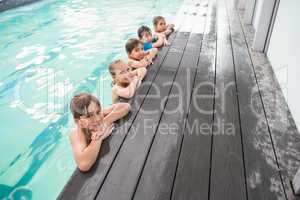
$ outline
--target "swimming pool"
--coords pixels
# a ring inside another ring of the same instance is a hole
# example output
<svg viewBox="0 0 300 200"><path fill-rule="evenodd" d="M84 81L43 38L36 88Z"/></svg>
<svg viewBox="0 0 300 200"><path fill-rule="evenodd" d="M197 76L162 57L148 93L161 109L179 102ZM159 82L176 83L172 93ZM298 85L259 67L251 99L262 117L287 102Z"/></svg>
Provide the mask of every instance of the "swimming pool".
<svg viewBox="0 0 300 200"><path fill-rule="evenodd" d="M0 130L0 199L51 199L56 198L75 168L68 139L68 135L74 124L68 109L68 103L74 93L85 91L90 92L98 96L104 106L111 104L111 81L106 67L113 59L120 58L126 59L124 45L127 38L136 36L137 27L143 24L151 26L152 15L164 15L168 21L172 20L182 3L182 0L160 0L156 1L122 0L45 0L30 5L0 13Z"/></svg>

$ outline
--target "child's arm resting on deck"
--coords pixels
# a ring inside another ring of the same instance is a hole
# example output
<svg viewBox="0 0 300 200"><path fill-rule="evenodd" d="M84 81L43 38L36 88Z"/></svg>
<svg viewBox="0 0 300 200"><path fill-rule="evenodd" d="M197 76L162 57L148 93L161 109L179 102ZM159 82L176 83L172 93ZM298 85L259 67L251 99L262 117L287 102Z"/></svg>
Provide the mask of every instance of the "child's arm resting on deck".
<svg viewBox="0 0 300 200"><path fill-rule="evenodd" d="M140 80L137 76L136 76L129 85L129 86L125 88L118 86L114 86L113 88L113 92L115 92L118 96L128 99L132 98L134 95L137 87Z"/></svg>
<svg viewBox="0 0 300 200"><path fill-rule="evenodd" d="M165 31L165 35L168 36L175 31L174 30L175 25L173 24L168 24L167 26L167 30Z"/></svg>
<svg viewBox="0 0 300 200"><path fill-rule="evenodd" d="M148 61L144 59L140 60L142 61L138 61L130 60L128 63L128 65L133 68L139 68L144 67L144 68L148 67L151 63Z"/></svg>
<svg viewBox="0 0 300 200"><path fill-rule="evenodd" d="M158 48L164 46L164 40L165 40L163 36L160 34L159 35L158 33L156 42L152 43L152 45L154 48Z"/></svg>
<svg viewBox="0 0 300 200"><path fill-rule="evenodd" d="M152 62L156 56L158 52L158 49L153 47L152 49L148 50L148 52L149 52L147 56L146 55L144 59L148 60L152 65Z"/></svg>
<svg viewBox="0 0 300 200"><path fill-rule="evenodd" d="M138 68L131 71L131 72L133 76L138 76L139 78L139 79L143 80L145 76L147 73L147 69L145 68Z"/></svg>

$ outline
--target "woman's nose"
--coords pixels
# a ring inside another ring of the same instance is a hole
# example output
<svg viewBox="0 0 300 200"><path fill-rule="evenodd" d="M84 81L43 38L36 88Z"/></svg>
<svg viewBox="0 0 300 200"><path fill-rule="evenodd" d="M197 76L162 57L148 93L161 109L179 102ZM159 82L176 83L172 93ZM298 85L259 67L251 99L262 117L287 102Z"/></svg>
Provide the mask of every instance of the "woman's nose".
<svg viewBox="0 0 300 200"><path fill-rule="evenodd" d="M96 114L95 119L97 122L102 122L103 120L103 116L101 115L97 115Z"/></svg>
<svg viewBox="0 0 300 200"><path fill-rule="evenodd" d="M90 119L92 122L96 122L99 121L99 115L95 114L96 115L92 115L90 118Z"/></svg>
<svg viewBox="0 0 300 200"><path fill-rule="evenodd" d="M92 123L97 122L97 117L94 115L90 117L90 119Z"/></svg>

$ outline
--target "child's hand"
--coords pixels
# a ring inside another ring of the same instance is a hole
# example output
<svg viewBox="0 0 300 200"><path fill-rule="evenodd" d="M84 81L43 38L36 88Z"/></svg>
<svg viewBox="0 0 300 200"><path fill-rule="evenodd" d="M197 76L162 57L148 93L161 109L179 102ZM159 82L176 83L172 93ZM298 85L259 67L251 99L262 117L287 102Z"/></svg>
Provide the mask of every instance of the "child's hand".
<svg viewBox="0 0 300 200"><path fill-rule="evenodd" d="M170 45L170 44L166 38L165 36L163 42L164 46L166 46Z"/></svg>
<svg viewBox="0 0 300 200"><path fill-rule="evenodd" d="M173 24L168 24L168 27L172 29L176 26Z"/></svg>
<svg viewBox="0 0 300 200"><path fill-rule="evenodd" d="M133 80L137 78L139 78L138 74L136 74L131 77L132 79Z"/></svg>
<svg viewBox="0 0 300 200"><path fill-rule="evenodd" d="M135 83L135 87L138 88L141 84L141 80L139 76L135 76L133 80Z"/></svg>
<svg viewBox="0 0 300 200"><path fill-rule="evenodd" d="M133 77L138 75L139 74L135 71L128 72L131 74L129 74L131 78L135 78Z"/></svg>
<svg viewBox="0 0 300 200"><path fill-rule="evenodd" d="M153 62L151 58L149 57L151 56L145 56L144 58L146 62L150 63L148 64L153 64Z"/></svg>
<svg viewBox="0 0 300 200"><path fill-rule="evenodd" d="M170 45L170 44L166 38L164 41L164 46L166 46Z"/></svg>
<svg viewBox="0 0 300 200"><path fill-rule="evenodd" d="M144 51L144 56L146 56L150 54L150 52L148 51Z"/></svg>
<svg viewBox="0 0 300 200"><path fill-rule="evenodd" d="M134 76L133 79L135 81L136 81L140 78L138 76Z"/></svg>

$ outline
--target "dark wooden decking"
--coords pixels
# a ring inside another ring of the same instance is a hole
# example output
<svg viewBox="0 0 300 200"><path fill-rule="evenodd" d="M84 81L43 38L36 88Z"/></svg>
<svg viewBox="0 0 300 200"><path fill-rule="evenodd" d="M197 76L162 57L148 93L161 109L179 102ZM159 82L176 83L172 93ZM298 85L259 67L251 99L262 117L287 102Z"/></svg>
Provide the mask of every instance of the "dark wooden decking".
<svg viewBox="0 0 300 200"><path fill-rule="evenodd" d="M184 11L185 15L177 25L182 27L170 37L171 46L162 48L132 102L132 113L117 124L117 128L113 135L104 142L98 160L90 172L84 173L76 170L58 198L62 199L107 200L125 200L134 199L139 200L156 199L165 200L169 199L188 200L200 199L233 200L253 200L300 199L293 195L290 182L300 163L300 137L270 65L262 54L251 51L253 31L242 23L242 12L235 10L230 0L191 1L189 9Z"/></svg>

